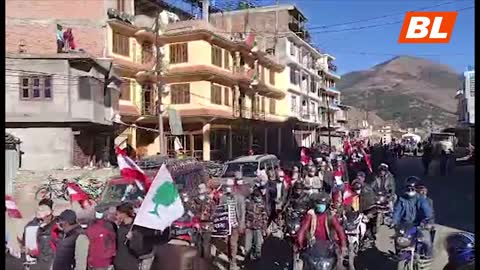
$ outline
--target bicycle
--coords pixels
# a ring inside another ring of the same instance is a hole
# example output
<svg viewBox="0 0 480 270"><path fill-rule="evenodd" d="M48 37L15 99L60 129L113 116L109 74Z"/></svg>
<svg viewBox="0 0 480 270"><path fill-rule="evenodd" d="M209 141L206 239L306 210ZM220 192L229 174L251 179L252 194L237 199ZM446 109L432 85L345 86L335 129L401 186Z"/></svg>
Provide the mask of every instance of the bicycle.
<svg viewBox="0 0 480 270"><path fill-rule="evenodd" d="M59 180L54 178L50 175L49 175L47 179L48 180L47 184L44 184L40 186L37 190L35 194L35 198L36 200L47 199L52 199L53 196L57 199L62 198L60 199L68 200L68 196L67 187L68 180L64 179L60 182Z"/></svg>

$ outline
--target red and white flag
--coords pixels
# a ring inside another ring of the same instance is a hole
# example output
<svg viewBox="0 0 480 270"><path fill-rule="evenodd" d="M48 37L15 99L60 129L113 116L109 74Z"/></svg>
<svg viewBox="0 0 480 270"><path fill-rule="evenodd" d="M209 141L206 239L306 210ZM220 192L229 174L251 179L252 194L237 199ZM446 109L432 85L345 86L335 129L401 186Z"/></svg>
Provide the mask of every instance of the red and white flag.
<svg viewBox="0 0 480 270"><path fill-rule="evenodd" d="M120 170L121 175L125 178L130 179L134 179L138 187L142 190L148 191L149 188L152 182L142 169L128 156L125 150L118 147L116 147L117 162Z"/></svg>
<svg viewBox="0 0 480 270"><path fill-rule="evenodd" d="M80 205L82 209L84 209L92 205L92 203L89 196L77 183L72 183L72 182L67 184L67 192L69 196L71 202L77 201Z"/></svg>
<svg viewBox="0 0 480 270"><path fill-rule="evenodd" d="M6 207L6 211L9 217L14 218L21 219L22 217L21 213L17 207L17 206L12 196L8 195L6 195L5 198Z"/></svg>

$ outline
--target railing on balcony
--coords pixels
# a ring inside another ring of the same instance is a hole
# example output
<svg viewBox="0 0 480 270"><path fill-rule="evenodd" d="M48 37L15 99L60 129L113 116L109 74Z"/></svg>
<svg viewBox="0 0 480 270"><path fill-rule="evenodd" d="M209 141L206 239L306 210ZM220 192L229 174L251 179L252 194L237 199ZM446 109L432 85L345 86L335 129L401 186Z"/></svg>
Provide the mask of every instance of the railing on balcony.
<svg viewBox="0 0 480 270"><path fill-rule="evenodd" d="M234 107L234 117L241 118L251 118L252 116L252 112L249 107L248 107L244 105L240 106L237 104L238 105Z"/></svg>
<svg viewBox="0 0 480 270"><path fill-rule="evenodd" d="M260 120L265 119L265 111L253 110L252 113L252 117L253 119Z"/></svg>
<svg viewBox="0 0 480 270"><path fill-rule="evenodd" d="M146 115L151 116L157 115L157 111L155 105L151 103L144 103L142 106L142 115Z"/></svg>

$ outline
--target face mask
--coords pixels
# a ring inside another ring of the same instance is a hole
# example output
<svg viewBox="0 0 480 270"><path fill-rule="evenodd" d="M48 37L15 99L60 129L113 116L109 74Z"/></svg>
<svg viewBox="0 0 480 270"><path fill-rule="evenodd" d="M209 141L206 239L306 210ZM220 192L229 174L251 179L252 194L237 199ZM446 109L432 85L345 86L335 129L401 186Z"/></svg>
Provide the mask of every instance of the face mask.
<svg viewBox="0 0 480 270"><path fill-rule="evenodd" d="M316 211L320 213L324 213L326 210L326 205L324 204L317 204L315 208Z"/></svg>
<svg viewBox="0 0 480 270"><path fill-rule="evenodd" d="M98 219L102 219L104 215L104 214L99 212L95 212L95 218Z"/></svg>
<svg viewBox="0 0 480 270"><path fill-rule="evenodd" d="M416 195L416 192L414 191L408 191L406 194L410 197L412 197Z"/></svg>
<svg viewBox="0 0 480 270"><path fill-rule="evenodd" d="M227 187L226 189L225 187L225 192L228 194L232 192L232 188L231 187Z"/></svg>

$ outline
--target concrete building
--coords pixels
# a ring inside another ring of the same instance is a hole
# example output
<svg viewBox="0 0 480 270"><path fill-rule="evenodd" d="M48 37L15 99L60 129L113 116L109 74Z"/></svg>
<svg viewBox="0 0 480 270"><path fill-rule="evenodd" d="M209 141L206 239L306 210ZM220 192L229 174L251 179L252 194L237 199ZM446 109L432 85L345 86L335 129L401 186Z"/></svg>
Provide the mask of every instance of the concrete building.
<svg viewBox="0 0 480 270"><path fill-rule="evenodd" d="M347 113L348 107L342 105L340 101L340 93L336 88L336 82L341 78L336 72L336 67L333 63L335 59L333 56L323 53L310 44L310 36L305 26L306 18L294 5L276 5L263 7L211 14L210 19L212 24L229 32L240 36L250 33L256 34L256 43L260 51L264 51L270 54L287 67L285 75L288 75L287 88L288 116L290 117L291 128L297 146L309 146L314 142L318 141L321 130L325 134L329 123L331 130L344 126L347 120ZM330 124L327 120L327 115L330 115Z"/></svg>
<svg viewBox="0 0 480 270"><path fill-rule="evenodd" d="M456 97L458 101L457 109L458 119L459 123L463 125L475 125L475 70L469 70L464 73L464 81L463 88L457 91Z"/></svg>
<svg viewBox="0 0 480 270"><path fill-rule="evenodd" d="M22 169L33 170L58 169L75 166L81 167L90 165L105 166L110 162L111 153L114 136L114 130L111 120L118 110L119 84L119 78L111 77L111 63L107 61L97 61L84 54L58 54L48 55L7 54L6 65L6 131L21 140L20 149L22 153L20 163Z"/></svg>

